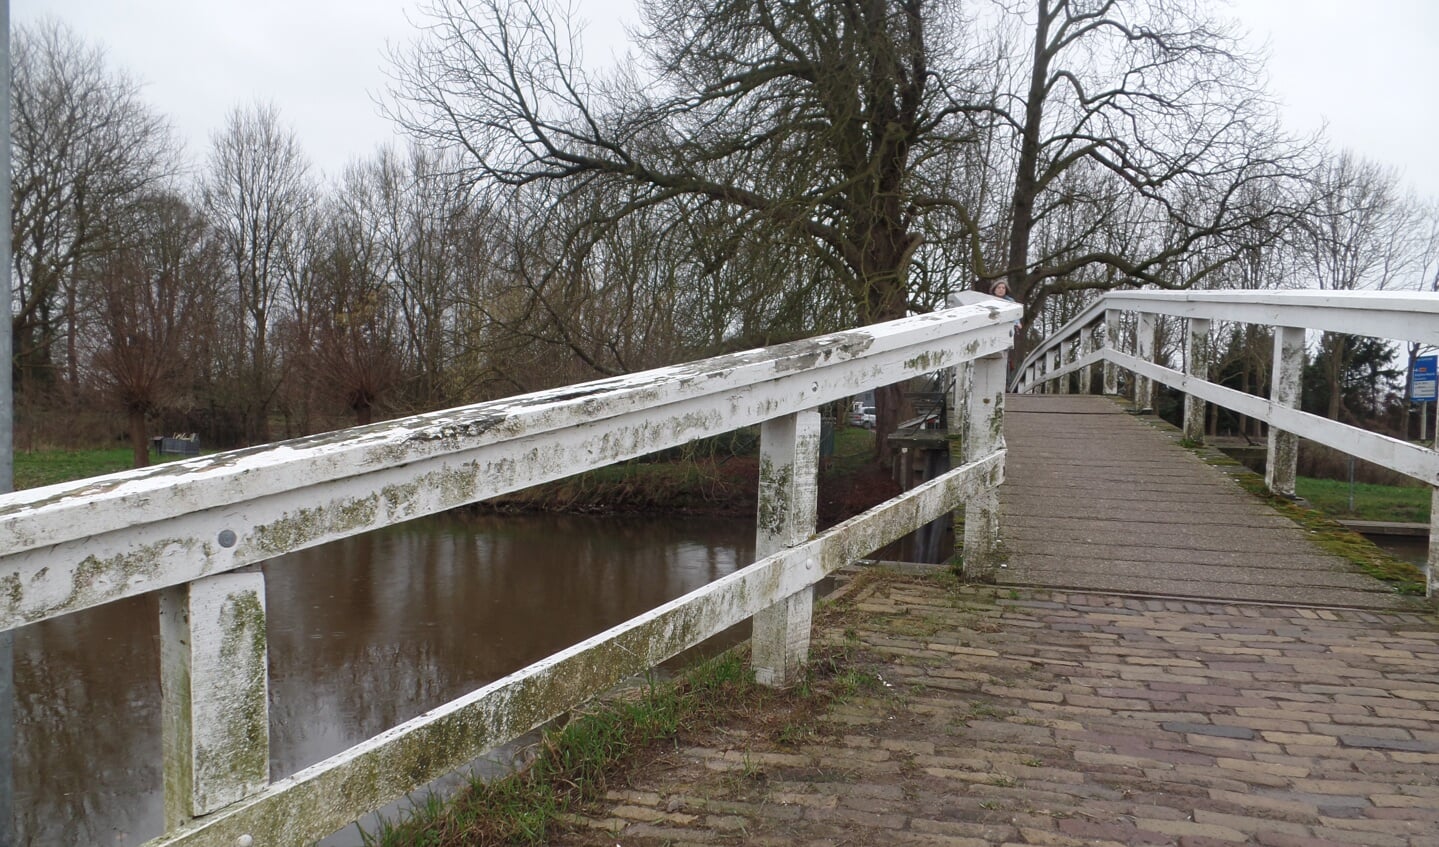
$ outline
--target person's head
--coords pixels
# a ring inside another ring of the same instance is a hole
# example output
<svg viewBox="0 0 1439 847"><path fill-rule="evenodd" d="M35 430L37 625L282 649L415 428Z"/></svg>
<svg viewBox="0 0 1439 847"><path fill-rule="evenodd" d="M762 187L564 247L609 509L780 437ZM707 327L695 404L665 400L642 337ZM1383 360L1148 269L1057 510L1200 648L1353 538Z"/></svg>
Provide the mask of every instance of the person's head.
<svg viewBox="0 0 1439 847"><path fill-rule="evenodd" d="M994 283L991 289L991 295L998 297L1005 297L1009 294L1007 283L1001 280Z"/></svg>

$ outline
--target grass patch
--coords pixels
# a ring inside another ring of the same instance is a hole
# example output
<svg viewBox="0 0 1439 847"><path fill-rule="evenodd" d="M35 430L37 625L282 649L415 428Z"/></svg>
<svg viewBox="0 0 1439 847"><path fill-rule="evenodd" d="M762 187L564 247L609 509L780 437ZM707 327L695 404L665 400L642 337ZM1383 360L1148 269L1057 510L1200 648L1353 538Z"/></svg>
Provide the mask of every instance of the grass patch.
<svg viewBox="0 0 1439 847"><path fill-rule="evenodd" d="M1362 536L1346 528L1321 511L1304 507L1269 492L1262 477L1250 472L1232 474L1236 481L1251 494L1264 500L1280 513L1309 531L1311 539L1321 548L1349 561L1365 573L1391 585L1398 593L1422 597L1425 593L1424 575L1416 566L1393 557Z"/></svg>
<svg viewBox="0 0 1439 847"><path fill-rule="evenodd" d="M565 813L603 795L607 785L624 776L637 760L637 753L655 742L672 737L683 728L715 718L723 705L748 698L756 687L740 651L731 651L697 665L675 683L648 685L639 692L610 701L575 716L561 727L545 731L528 767L517 774L487 782L476 779L446 802L431 794L398 820L382 822L374 833L362 833L365 843L377 847L447 847L464 845L545 843Z"/></svg>
<svg viewBox="0 0 1439 847"><path fill-rule="evenodd" d="M20 451L14 454L14 488L18 490L38 487L103 475L129 469L133 467L133 450L127 447L109 449ZM186 458L178 455L168 455L151 458L156 463Z"/></svg>
<svg viewBox="0 0 1439 847"><path fill-rule="evenodd" d="M740 647L695 665L671 683L656 683L592 705L563 726L546 731L523 771L488 782L475 780L447 800L431 796L419 801L400 818L382 822L374 832L363 833L364 842L372 847L443 847L541 844L560 838L568 826L566 816L586 810L610 788L623 788L636 775L680 746L713 746L717 738L733 739L735 730L789 747L815 742L825 731L820 719L834 702L886 692L884 681L860 664L856 643L837 647L811 646L811 659L795 686L781 691L755 684L746 647ZM817 619L841 628L853 613L855 598L870 582L894 578L868 571L848 590L817 608ZM758 783L767 778L763 765L747 761L736 777Z"/></svg>
<svg viewBox="0 0 1439 847"><path fill-rule="evenodd" d="M430 795L398 819L382 822L375 831L361 834L370 847L443 847L544 844L559 836L566 826L564 817L601 798L609 788L626 786L631 775L683 739L700 743L719 728L740 725L787 747L816 739L818 719L831 702L881 688L878 678L850 667L848 650L815 650L802 680L789 690L774 690L754 683L747 650L740 648L698 664L672 683L657 683L598 704L544 734L524 771L488 782L476 779L447 801ZM764 779L761 766L747 764L741 774L744 779Z"/></svg>
<svg viewBox="0 0 1439 847"><path fill-rule="evenodd" d="M1432 496L1428 487L1405 487L1360 483L1353 484L1354 509L1350 510L1350 484L1346 481L1317 479L1300 476L1296 481L1296 493L1325 513L1339 518L1379 521L1429 523Z"/></svg>

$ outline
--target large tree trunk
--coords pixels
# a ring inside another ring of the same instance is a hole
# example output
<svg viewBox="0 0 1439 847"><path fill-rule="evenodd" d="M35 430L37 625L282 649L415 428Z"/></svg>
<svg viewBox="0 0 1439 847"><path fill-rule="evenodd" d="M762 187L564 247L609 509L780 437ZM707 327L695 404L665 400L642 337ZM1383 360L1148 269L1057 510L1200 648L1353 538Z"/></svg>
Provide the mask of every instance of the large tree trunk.
<svg viewBox="0 0 1439 847"><path fill-rule="evenodd" d="M1339 420L1341 406L1342 376L1344 371L1345 337L1335 333L1328 333L1325 337L1325 346L1328 352L1325 371L1325 376L1329 391L1326 415L1332 420Z"/></svg>
<svg viewBox="0 0 1439 847"><path fill-rule="evenodd" d="M1041 133L1046 84L1052 55L1048 41L1049 28L1055 16L1044 0L1039 0L1030 81L1028 90L1011 206L1011 227L1007 264L1007 279L1010 295L1021 304L1028 302L1028 269L1030 245L1034 223L1034 206L1039 190L1038 168L1041 145Z"/></svg>
<svg viewBox="0 0 1439 847"><path fill-rule="evenodd" d="M129 423L129 432L133 455L133 466L137 468L146 467L150 464L149 441L145 410L132 408L128 411Z"/></svg>
<svg viewBox="0 0 1439 847"><path fill-rule="evenodd" d="M878 225L870 228L867 243L872 246L865 254L865 264L860 273L866 283L867 323L875 323L903 318L907 311L905 268L919 239L896 226ZM904 383L899 383L875 389L876 426L875 456L880 462L888 461L893 453L887 437L896 431L905 414Z"/></svg>

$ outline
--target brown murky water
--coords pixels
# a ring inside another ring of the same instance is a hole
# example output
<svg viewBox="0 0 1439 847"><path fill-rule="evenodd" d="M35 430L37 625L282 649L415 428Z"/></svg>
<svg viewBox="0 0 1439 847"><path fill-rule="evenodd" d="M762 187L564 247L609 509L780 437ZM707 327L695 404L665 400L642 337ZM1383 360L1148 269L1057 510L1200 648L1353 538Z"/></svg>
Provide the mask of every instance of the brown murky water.
<svg viewBox="0 0 1439 847"><path fill-rule="evenodd" d="M281 778L448 700L737 569L753 560L753 524L740 520L613 518L544 515L460 519L440 517L310 550L266 563L271 680L271 777ZM16 803L19 843L39 845L134 845L162 832L156 600L149 594L26 628L16 632Z"/></svg>

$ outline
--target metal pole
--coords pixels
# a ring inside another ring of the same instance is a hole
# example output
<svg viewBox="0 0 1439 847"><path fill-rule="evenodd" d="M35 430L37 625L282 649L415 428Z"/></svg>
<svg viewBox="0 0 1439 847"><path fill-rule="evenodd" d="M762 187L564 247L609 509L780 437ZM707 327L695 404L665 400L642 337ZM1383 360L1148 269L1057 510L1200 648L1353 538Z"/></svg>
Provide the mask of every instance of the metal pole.
<svg viewBox="0 0 1439 847"><path fill-rule="evenodd" d="M0 315L0 495L13 489L13 370L11 259L11 112L10 12L8 0L0 0L0 293L4 307ZM0 633L0 847L16 844L14 805L14 654L13 629Z"/></svg>
<svg viewBox="0 0 1439 847"><path fill-rule="evenodd" d="M1355 511L1355 461L1354 457L1350 456L1348 466L1349 475L1348 500L1348 514L1353 515Z"/></svg>
<svg viewBox="0 0 1439 847"><path fill-rule="evenodd" d="M13 359L13 311L11 279L11 170L10 127L11 115L10 80L11 74L8 0L0 0L0 88L5 94L0 100L0 169L0 208L3 212L3 219L0 223L0 289L5 307L0 325L0 393L0 493L11 492L13 484L13 388L12 381Z"/></svg>

